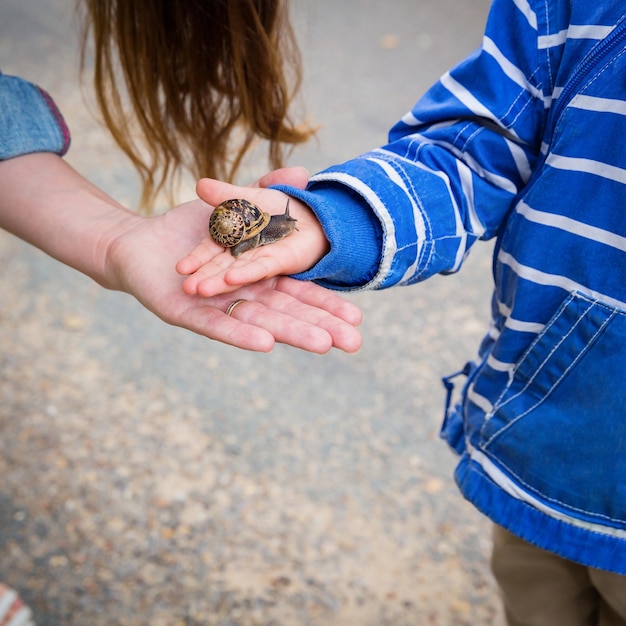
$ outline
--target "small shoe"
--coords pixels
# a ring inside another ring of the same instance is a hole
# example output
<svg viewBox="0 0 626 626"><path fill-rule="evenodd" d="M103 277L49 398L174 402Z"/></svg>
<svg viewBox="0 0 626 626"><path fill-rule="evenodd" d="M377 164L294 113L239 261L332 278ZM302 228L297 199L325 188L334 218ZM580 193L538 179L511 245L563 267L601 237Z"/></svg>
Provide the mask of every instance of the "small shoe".
<svg viewBox="0 0 626 626"><path fill-rule="evenodd" d="M23 602L16 592L0 582L0 626L34 626L32 619L32 612Z"/></svg>

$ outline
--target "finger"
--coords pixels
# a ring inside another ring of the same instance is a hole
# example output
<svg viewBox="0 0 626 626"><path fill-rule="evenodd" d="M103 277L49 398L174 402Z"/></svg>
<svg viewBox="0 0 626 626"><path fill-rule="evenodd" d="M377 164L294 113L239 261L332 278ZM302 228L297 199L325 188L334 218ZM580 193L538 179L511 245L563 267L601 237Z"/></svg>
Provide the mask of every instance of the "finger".
<svg viewBox="0 0 626 626"><path fill-rule="evenodd" d="M287 185L301 189L305 188L308 182L310 176L308 170L303 167L291 167L287 168L281 168L268 173L261 177L250 186L255 187L260 187L262 188L280 184Z"/></svg>
<svg viewBox="0 0 626 626"><path fill-rule="evenodd" d="M363 315L360 308L337 293L312 282L299 280L288 277L281 277L277 280L276 288L307 304L327 311L337 317L354 326L358 326L362 323Z"/></svg>
<svg viewBox="0 0 626 626"><path fill-rule="evenodd" d="M199 180L196 185L196 191L199 197L205 202L215 207L228 200L235 198L244 198L248 201L261 207L271 214L280 213L284 212L286 195L280 191L257 187L241 187L213 179L207 178Z"/></svg>
<svg viewBox="0 0 626 626"><path fill-rule="evenodd" d="M328 314L318 322L318 326L328 332L332 338L334 347L348 353L356 353L361 348L362 342L362 336L359 330L352 325L332 315Z"/></svg>
<svg viewBox="0 0 626 626"><path fill-rule="evenodd" d="M189 275L195 272L201 267L203 263L199 256L198 257L193 250L191 253L177 262L175 268L178 273L182 275Z"/></svg>
<svg viewBox="0 0 626 626"><path fill-rule="evenodd" d="M247 323L226 315L219 309L212 305L202 304L194 304L183 313L184 327L208 338L242 349L259 352L270 352L273 348L276 341L272 333L259 325ZM228 305L224 303L224 311Z"/></svg>
<svg viewBox="0 0 626 626"><path fill-rule="evenodd" d="M224 281L224 275L218 275L206 274L203 268L185 279L183 283L183 288L184 292L190 295L198 295L206 298L210 298L222 294L228 294L242 287L239 285L231 285Z"/></svg>
<svg viewBox="0 0 626 626"><path fill-rule="evenodd" d="M279 257L269 256L264 252L264 248L259 248L247 252L240 257L235 258L227 251L214 257L211 262L201 267L184 281L183 286L186 293L196 293L204 297L212 297L223 293L227 293L246 285L254 284L277 275L290 272L290 268L282 259L284 255ZM277 242L277 246L284 242Z"/></svg>
<svg viewBox="0 0 626 626"><path fill-rule="evenodd" d="M276 288L269 288L256 294L255 301L264 304L268 310L285 316L285 318L273 317L279 322L278 326L264 326L274 333L276 340L285 343L311 351L320 352L325 352L333 346L347 352L355 352L360 348L362 341L360 332L350 323L317 306L307 303ZM255 323L268 323L266 319L260 317L255 319ZM326 335L319 332L321 330L325 331L331 339L331 345L327 344ZM311 284L314 290L324 291L321 287ZM331 301L336 304L338 297L331 297Z"/></svg>
<svg viewBox="0 0 626 626"><path fill-rule="evenodd" d="M197 271L203 265L207 263L223 250L223 249L216 245L210 237L205 237L187 256L179 260L176 265L176 269L179 274L187 275Z"/></svg>
<svg viewBox="0 0 626 626"><path fill-rule="evenodd" d="M230 199L240 197L245 194L246 199L252 202L257 202L260 195L264 193L264 190L251 188L244 188L217 180L208 178L203 178L198 181L196 185L196 193L202 200L213 206L216 206Z"/></svg>
<svg viewBox="0 0 626 626"><path fill-rule="evenodd" d="M349 352L355 352L361 346L361 335L355 327L325 310L298 300L284 291L276 290L271 282L266 288L261 290L257 286L237 291L237 295L246 299L234 298L230 295L212 299L210 303L196 298L176 319L185 319L185 328L219 341L244 349L263 352L271 351L276 341L311 352L323 354L333 347ZM327 291L313 283L305 291ZM286 284L301 282L285 278ZM229 309L233 302L238 302L234 308ZM341 300L338 296L329 300ZM175 324L177 320L173 319L169 322Z"/></svg>
<svg viewBox="0 0 626 626"><path fill-rule="evenodd" d="M226 282L224 278L229 267L236 261L228 251L225 251L220 254L214 256L209 263L203 265L183 281L182 287L184 292L189 295L199 295L205 297L210 297L224 293L229 293L238 287L238 285L231 285Z"/></svg>
<svg viewBox="0 0 626 626"><path fill-rule="evenodd" d="M333 347L333 340L330 334L324 329L292 315L275 310L276 300L275 295L268 291L270 306L266 306L264 295L259 295L257 300L246 300L240 304L232 311L231 316L242 322L260 327L266 330L279 342L314 353L324 354Z"/></svg>
<svg viewBox="0 0 626 626"><path fill-rule="evenodd" d="M305 302L300 298L295 298L278 288L259 295L258 301L264 302L268 307L275 311L279 311L309 325L314 326L327 332L332 340L332 346L350 353L358 351L362 342L361 334L352 324L338 317L324 308ZM319 286L311 284L312 287L322 290ZM328 299L334 303L336 298Z"/></svg>
<svg viewBox="0 0 626 626"><path fill-rule="evenodd" d="M254 283L264 279L273 277L281 274L290 273L290 269L282 259L282 256L271 256L262 249L258 249L255 254L250 254L247 258L243 258L236 264L227 269L224 280L228 285L239 286ZM274 251L277 251L277 247L281 242L277 242L274 246Z"/></svg>

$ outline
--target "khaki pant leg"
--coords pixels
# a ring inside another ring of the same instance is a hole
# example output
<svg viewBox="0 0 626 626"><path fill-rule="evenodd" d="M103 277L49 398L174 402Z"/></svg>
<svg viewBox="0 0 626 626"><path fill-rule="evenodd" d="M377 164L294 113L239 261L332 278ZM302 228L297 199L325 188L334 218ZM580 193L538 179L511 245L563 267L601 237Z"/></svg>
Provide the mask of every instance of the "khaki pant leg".
<svg viewBox="0 0 626 626"><path fill-rule="evenodd" d="M592 583L588 568L571 562L536 547L518 538L499 526L494 526L492 570L501 591L508 626L597 626L599 596Z"/></svg>
<svg viewBox="0 0 626 626"><path fill-rule="evenodd" d="M589 571L591 580L601 597L600 612L598 626L626 626L626 576L622 576L614 573L589 568Z"/></svg>

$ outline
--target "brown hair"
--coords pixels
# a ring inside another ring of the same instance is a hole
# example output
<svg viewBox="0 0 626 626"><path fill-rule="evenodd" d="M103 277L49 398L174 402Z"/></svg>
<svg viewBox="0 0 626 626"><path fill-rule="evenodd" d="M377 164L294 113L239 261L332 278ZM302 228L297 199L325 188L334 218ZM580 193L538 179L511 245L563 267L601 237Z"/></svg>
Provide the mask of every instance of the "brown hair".
<svg viewBox="0 0 626 626"><path fill-rule="evenodd" d="M204 176L232 180L255 138L267 139L270 168L282 166L285 144L297 144L309 138L315 131L309 126L299 126L292 121L288 111L301 82L300 55L283 0L84 0L87 10L84 14L81 68L87 67L87 40L93 34L94 56L94 84L99 109L116 142L129 157L141 176L143 188L141 204L146 207L164 187L172 184L174 175L184 166L197 177ZM124 103L127 94L130 107Z"/></svg>

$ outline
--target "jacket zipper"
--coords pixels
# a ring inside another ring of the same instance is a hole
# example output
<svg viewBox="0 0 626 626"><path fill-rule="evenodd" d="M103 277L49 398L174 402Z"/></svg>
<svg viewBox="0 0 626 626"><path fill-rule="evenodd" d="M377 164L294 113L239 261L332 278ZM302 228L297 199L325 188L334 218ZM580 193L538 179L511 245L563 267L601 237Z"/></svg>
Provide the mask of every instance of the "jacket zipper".
<svg viewBox="0 0 626 626"><path fill-rule="evenodd" d="M581 84L595 67L596 67L615 50L624 39L623 35L626 28L626 14L620 20L606 38L599 42L578 65L573 74L564 86L555 104L552 115L554 121L551 125L551 133L549 143L551 143L553 133L563 110L577 92Z"/></svg>
<svg viewBox="0 0 626 626"><path fill-rule="evenodd" d="M566 83L557 99L551 112L552 123L548 122L550 129L550 137L544 137L544 142L548 146L545 152L540 157L530 179L523 190L522 195L528 190L536 176L538 176L545 160L550 152L550 145L560 117L563 111L577 92L580 85L588 76L592 70L604 60L617 48L624 38L624 31L626 31L626 13L616 24L612 31L585 56ZM492 271L495 278L497 267L497 258L501 246L504 230L508 222L508 215L502 222L497 236L493 254ZM517 203L513 202L512 207Z"/></svg>

